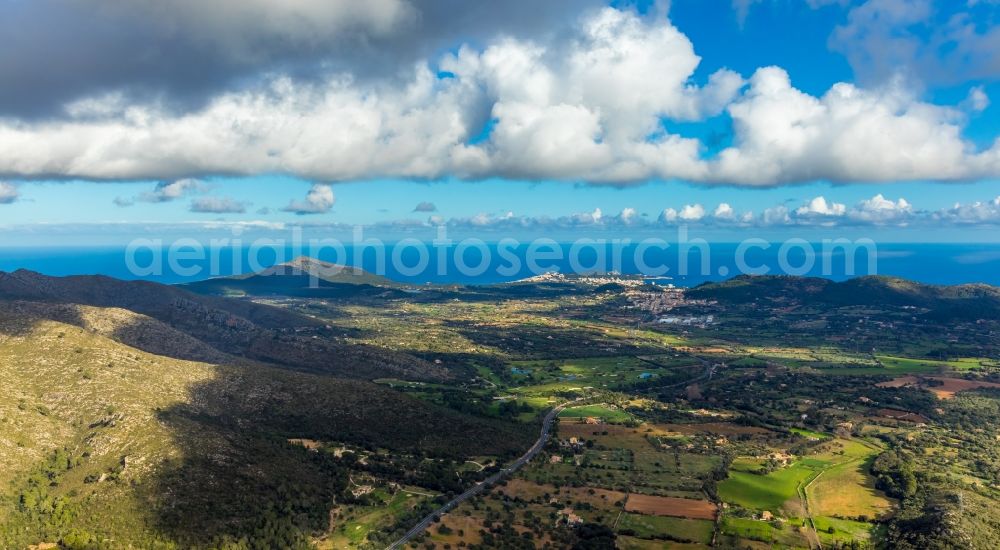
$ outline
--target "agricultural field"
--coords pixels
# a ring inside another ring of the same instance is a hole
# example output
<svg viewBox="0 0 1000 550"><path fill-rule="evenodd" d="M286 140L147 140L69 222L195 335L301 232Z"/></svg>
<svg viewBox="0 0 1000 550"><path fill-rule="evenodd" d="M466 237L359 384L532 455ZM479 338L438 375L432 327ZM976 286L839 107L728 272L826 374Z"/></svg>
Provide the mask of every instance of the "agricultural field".
<svg viewBox="0 0 1000 550"><path fill-rule="evenodd" d="M740 460L735 461L727 479L720 483L718 488L720 497L723 501L753 510L764 510L776 513L785 513L793 515L802 513L802 503L799 497L799 489L830 465L829 463L812 459L801 459L767 474L758 473L761 465L758 461Z"/></svg>
<svg viewBox="0 0 1000 550"><path fill-rule="evenodd" d="M874 486L874 480L869 473L871 462L883 450L858 440L837 440L832 444L841 447L834 451L826 453L832 464L815 477L807 486L805 491L810 503L810 511L817 516L826 516L830 518L855 518L862 517L872 519L885 516L892 509L892 501Z"/></svg>
<svg viewBox="0 0 1000 550"><path fill-rule="evenodd" d="M671 517L654 516L630 513L625 513L619 518L617 532L622 535L634 537L646 540L658 540L684 543L711 544L715 529L714 522L709 520L687 519Z"/></svg>
<svg viewBox="0 0 1000 550"><path fill-rule="evenodd" d="M824 516L814 518L815 525L820 541L825 545L832 545L849 543L853 541L864 542L873 540L879 530L878 526L873 527L870 523Z"/></svg>
<svg viewBox="0 0 1000 550"><path fill-rule="evenodd" d="M442 518L443 530L433 528L426 540L441 544L454 542L456 533L477 530L491 519L504 516L491 511L510 510L511 527L515 533L533 532L536 518L543 517L570 525L578 521L603 525L640 547L652 544L669 547L677 544L698 546L711 543L715 530L716 505L707 499L700 488L718 463L718 458L668 452L655 446L649 435L676 433L659 426L630 427L615 423L585 424L574 418L560 420L558 442L551 443L539 458L515 478L494 489L486 496L461 507Z"/></svg>
<svg viewBox="0 0 1000 550"><path fill-rule="evenodd" d="M809 528L802 523L794 521L784 522L765 521L753 519L733 517L725 517L720 523L720 542L738 547L756 547L759 543L769 548L773 546L789 548L808 548L815 546L809 537Z"/></svg>
<svg viewBox="0 0 1000 550"><path fill-rule="evenodd" d="M959 372L971 369L977 369L989 366L996 366L996 362L988 359L978 358L962 358L946 361L877 355L876 359L887 371L912 374L917 373L957 371Z"/></svg>
<svg viewBox="0 0 1000 550"><path fill-rule="evenodd" d="M657 516L667 516L707 520L714 520L718 512L717 505L702 499L692 499L664 496L648 495L634 493L629 495L625 505L625 511Z"/></svg>
<svg viewBox="0 0 1000 550"><path fill-rule="evenodd" d="M616 423L622 423L630 421L633 417L629 414L623 411L616 409L612 409L605 405L585 405L587 406L571 407L566 409L560 413L560 417L570 419L593 418L599 419L605 422Z"/></svg>

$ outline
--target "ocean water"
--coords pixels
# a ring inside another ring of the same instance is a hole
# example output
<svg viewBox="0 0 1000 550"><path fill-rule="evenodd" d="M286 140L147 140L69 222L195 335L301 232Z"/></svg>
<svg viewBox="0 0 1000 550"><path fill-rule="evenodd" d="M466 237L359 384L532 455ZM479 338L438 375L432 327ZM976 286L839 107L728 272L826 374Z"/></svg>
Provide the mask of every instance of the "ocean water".
<svg viewBox="0 0 1000 550"><path fill-rule="evenodd" d="M1000 286L1000 244L880 244L873 248L863 247L853 251L824 249L820 243L801 243L783 251L778 244L760 245L741 251L735 243L713 243L706 249L694 247L682 252L676 245L666 249L631 246L575 247L567 243L533 249L527 245L506 248L495 243L477 247L421 247L412 244L322 251L314 255L326 261L355 266L400 282L415 284L490 284L520 279L548 271L596 273L612 272L661 276L657 282L686 286L725 279L744 272L820 276L838 280L869 274L893 275L929 284L985 283ZM124 247L97 247L45 248L14 247L0 249L0 271L11 271L22 268L56 276L98 274L129 280L141 279L170 284L251 272L293 259L304 252L287 248L230 248L173 254L166 250L128 253Z"/></svg>

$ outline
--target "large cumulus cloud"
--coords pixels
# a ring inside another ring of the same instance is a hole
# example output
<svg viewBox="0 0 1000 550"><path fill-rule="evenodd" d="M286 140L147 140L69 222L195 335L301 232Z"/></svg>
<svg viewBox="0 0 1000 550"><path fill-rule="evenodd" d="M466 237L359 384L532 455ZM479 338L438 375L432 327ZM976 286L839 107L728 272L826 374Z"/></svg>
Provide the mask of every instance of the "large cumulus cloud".
<svg viewBox="0 0 1000 550"><path fill-rule="evenodd" d="M716 167L717 179L759 184L819 180L840 182L867 181L974 179L1000 173L997 146L981 154L960 134L966 114L955 108L942 107L918 101L907 89L893 83L870 91L847 83L838 83L821 97L814 97L794 88L787 73L776 66L758 70L752 78L749 91L729 108L735 126L736 144L720 153Z"/></svg>
<svg viewBox="0 0 1000 550"><path fill-rule="evenodd" d="M606 8L587 12L564 32L504 36L408 64L395 78L366 78L360 68L334 65L314 79L295 78L293 66L241 87L217 93L196 109L178 111L170 101L157 97L140 101L122 89L97 92L67 102L60 118L0 118L0 174L14 178L173 179L219 174L287 173L323 182L385 177L550 179L616 184L661 180L764 186L807 181L969 180L1000 175L1000 144L981 151L961 137L968 113L961 108L928 104L897 81L867 89L841 82L818 98L797 89L781 67L762 67L747 79L725 68L696 83L693 77L700 60L691 41L660 12L643 15L624 9ZM260 65L259 57L273 55L272 48L255 46L273 38L302 49L340 39L326 35L328 27L362 32L369 40L423 20L414 6L399 0L379 0L377 9L302 1L289 3L264 26L217 17L188 25L230 62ZM669 132L664 121L701 121L722 113L733 119L733 145L712 155L698 139ZM187 17L195 3L171 2L163 20ZM301 29L293 22L308 15L326 23ZM249 12L274 9L270 3L250 2Z"/></svg>

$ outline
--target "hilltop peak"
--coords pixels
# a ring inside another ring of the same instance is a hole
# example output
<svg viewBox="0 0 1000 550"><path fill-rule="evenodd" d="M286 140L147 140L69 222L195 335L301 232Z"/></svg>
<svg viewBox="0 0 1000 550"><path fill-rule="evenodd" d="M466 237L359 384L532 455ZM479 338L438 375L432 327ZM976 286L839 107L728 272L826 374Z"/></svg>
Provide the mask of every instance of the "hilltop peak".
<svg viewBox="0 0 1000 550"><path fill-rule="evenodd" d="M287 262L277 264L271 267L255 273L255 275L286 275L295 272L303 272L307 274L315 275L345 272L350 269L348 266L324 261L308 256L303 255Z"/></svg>
<svg viewBox="0 0 1000 550"><path fill-rule="evenodd" d="M383 292L389 289L396 289L401 286L386 277L367 272L360 268L325 261L303 255L260 271L246 274L220 277L182 285L185 289L202 294L230 296L255 295L303 295L312 296L336 294L342 292Z"/></svg>
<svg viewBox="0 0 1000 550"><path fill-rule="evenodd" d="M323 261L306 255L302 255L286 263L280 264L282 266L302 269L305 270L316 268L325 269L347 269L347 266Z"/></svg>
<svg viewBox="0 0 1000 550"><path fill-rule="evenodd" d="M276 265L251 275L266 276L298 275L305 274L327 280L339 282L348 282L352 279L363 278L375 278L376 276L369 273L360 268L321 260L304 255L287 262ZM379 281L384 284L389 281Z"/></svg>

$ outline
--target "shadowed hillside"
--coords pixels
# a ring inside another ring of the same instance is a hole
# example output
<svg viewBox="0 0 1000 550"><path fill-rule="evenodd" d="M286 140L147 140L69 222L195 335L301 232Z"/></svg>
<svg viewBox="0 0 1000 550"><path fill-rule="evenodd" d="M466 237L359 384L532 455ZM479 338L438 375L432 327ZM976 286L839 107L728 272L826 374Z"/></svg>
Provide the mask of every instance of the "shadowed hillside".
<svg viewBox="0 0 1000 550"><path fill-rule="evenodd" d="M13 273L0 273L0 300L32 301L59 304L76 304L132 311L147 317L142 321L160 333L165 327L188 336L184 345L168 346L177 336L165 339L150 334L147 330L133 327L130 334L118 334L123 342L154 353L182 359L206 359L212 356L206 345L220 353L299 370L370 379L387 376L406 376L417 379L444 379L452 376L446 370L412 356L340 341L320 322L310 317L286 310L249 301L197 295L175 287L140 281L123 281L101 276L51 277L28 271L20 270Z"/></svg>
<svg viewBox="0 0 1000 550"><path fill-rule="evenodd" d="M46 541L81 547L140 547L206 546L247 536L268 547L297 547L328 527L330 508L346 489L346 469L333 455L314 453L287 442L293 438L339 441L360 446L449 457L485 454L511 455L530 444L532 427L468 417L363 381L333 378L254 365L223 366L156 355L116 341L143 325L207 355L214 353L163 324L128 310L48 303L0 303L0 389L7 398L0 402L0 539L0 547L20 548Z"/></svg>

